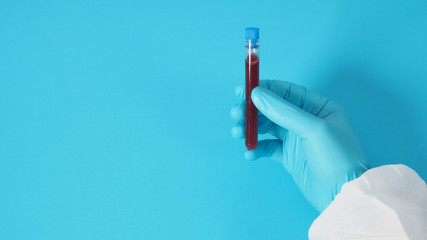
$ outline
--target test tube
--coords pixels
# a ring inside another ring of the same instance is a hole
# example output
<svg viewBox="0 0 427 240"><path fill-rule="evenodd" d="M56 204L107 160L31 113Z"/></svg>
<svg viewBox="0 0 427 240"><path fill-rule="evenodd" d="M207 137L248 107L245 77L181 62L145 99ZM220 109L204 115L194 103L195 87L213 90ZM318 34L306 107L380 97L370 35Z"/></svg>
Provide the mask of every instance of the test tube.
<svg viewBox="0 0 427 240"><path fill-rule="evenodd" d="M246 76L245 85L245 144L248 149L255 149L257 145L258 139L258 110L254 105L251 99L251 93L253 89L259 85L259 28L250 27L245 29L245 37L246 41L245 48L245 72Z"/></svg>

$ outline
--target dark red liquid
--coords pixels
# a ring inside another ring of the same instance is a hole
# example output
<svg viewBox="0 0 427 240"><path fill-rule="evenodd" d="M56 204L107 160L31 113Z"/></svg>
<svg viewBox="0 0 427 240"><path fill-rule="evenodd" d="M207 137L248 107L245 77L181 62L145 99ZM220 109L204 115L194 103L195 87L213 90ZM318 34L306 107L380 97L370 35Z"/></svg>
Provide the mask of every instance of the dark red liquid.
<svg viewBox="0 0 427 240"><path fill-rule="evenodd" d="M246 98L245 107L245 142L247 149L255 149L257 145L258 139L258 110L254 105L251 99L251 93L253 89L259 85L259 57L255 54L251 54L247 56L245 63L246 76L245 87L245 94Z"/></svg>

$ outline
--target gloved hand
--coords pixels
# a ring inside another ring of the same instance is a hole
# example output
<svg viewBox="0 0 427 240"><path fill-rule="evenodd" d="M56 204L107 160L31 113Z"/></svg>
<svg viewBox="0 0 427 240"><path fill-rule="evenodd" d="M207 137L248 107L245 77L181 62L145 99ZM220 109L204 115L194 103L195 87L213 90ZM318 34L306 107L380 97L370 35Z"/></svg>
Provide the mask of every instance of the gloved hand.
<svg viewBox="0 0 427 240"><path fill-rule="evenodd" d="M252 160L267 158L280 162L291 175L309 203L320 212L328 206L339 192L343 184L358 177L367 170L369 166L355 135L350 126L342 107L338 104L326 98L295 84L283 81L275 81L265 80L260 82L260 86L253 90L251 96L252 100L259 111L259 134L271 134L275 139L259 141L256 149L245 151L245 159ZM240 121L232 130L232 135L237 138L244 138L244 102L232 108L231 113L233 119ZM236 89L236 94L244 99L245 90L244 85L238 85Z"/></svg>

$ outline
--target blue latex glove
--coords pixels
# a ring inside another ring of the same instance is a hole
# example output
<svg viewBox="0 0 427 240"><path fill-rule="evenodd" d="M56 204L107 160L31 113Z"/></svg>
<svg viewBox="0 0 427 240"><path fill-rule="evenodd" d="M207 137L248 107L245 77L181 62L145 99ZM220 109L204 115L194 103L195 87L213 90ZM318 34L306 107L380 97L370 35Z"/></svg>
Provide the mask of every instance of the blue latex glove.
<svg viewBox="0 0 427 240"><path fill-rule="evenodd" d="M342 107L338 104L326 98L295 84L282 81L266 81L260 81L260 86L253 90L251 96L253 102L260 112L259 119L259 134L271 134L275 139L259 141L256 149L245 152L245 159L254 160L261 158L267 158L275 160L283 164L286 170L292 175L295 182L311 205L319 211L323 211L340 191L343 184L358 177L367 170L369 166L355 135L350 126ZM244 102L232 108L231 114L234 119L239 121L238 125L232 128L232 135L237 138L244 138ZM238 85L236 89L236 94L244 99L244 85Z"/></svg>

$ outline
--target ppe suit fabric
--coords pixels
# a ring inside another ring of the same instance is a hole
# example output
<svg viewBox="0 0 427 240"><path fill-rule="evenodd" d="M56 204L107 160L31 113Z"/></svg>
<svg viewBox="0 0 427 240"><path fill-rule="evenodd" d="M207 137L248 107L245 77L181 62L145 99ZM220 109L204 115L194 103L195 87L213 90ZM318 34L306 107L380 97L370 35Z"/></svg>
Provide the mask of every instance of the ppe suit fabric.
<svg viewBox="0 0 427 240"><path fill-rule="evenodd" d="M368 170L358 178L344 184L340 192L331 203L312 224L309 231L309 240L340 240L344 239L348 240L363 239L383 239L392 240L396 239L427 240L427 190L426 183L419 177L415 171L404 165L387 165Z"/></svg>

